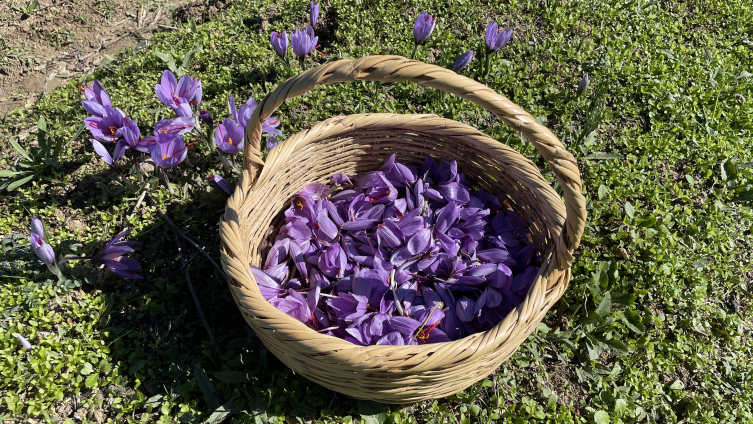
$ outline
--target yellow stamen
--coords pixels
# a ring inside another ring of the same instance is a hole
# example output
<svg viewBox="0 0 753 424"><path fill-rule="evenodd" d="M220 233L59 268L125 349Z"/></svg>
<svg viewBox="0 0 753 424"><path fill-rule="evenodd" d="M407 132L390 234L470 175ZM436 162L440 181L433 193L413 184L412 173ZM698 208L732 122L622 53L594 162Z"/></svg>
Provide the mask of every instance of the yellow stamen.
<svg viewBox="0 0 753 424"><path fill-rule="evenodd" d="M109 129L113 135L117 130L117 127L113 126L110 126Z"/></svg>
<svg viewBox="0 0 753 424"><path fill-rule="evenodd" d="M229 144L232 145L233 145L232 138L229 138Z"/></svg>

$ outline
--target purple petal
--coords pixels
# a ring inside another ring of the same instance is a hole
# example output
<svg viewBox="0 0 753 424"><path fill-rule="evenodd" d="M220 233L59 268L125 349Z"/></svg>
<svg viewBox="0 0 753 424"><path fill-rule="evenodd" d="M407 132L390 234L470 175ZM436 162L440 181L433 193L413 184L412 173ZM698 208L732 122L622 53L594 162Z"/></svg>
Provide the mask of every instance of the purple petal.
<svg viewBox="0 0 753 424"><path fill-rule="evenodd" d="M407 244L408 250L411 255L419 255L425 253L429 248L432 241L431 228L424 228L412 236L409 240Z"/></svg>

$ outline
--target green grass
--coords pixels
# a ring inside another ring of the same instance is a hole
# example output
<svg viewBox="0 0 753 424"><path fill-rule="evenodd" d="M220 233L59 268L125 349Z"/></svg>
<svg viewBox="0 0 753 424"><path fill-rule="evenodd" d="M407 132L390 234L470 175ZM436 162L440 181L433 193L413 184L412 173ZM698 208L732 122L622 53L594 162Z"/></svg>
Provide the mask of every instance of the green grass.
<svg viewBox="0 0 753 424"><path fill-rule="evenodd" d="M326 58L316 57L317 62L375 54L410 54L413 19L421 9L439 15L438 27L417 58L448 66L468 48L480 51L485 22L492 17L515 29L514 39L495 56L490 77L483 79L481 61L472 62L468 73L519 104L560 136L579 160L588 200L589 218L569 288L537 330L496 374L453 397L406 406L385 406L358 402L320 387L293 373L267 352L244 323L224 283L206 259L198 255L188 268L218 345L209 342L183 278L174 238L149 200L133 220L127 219L139 196L124 190L93 152L84 135L61 148L60 163L20 189L0 194L0 281L0 412L4 419L33 417L58 422L77 413L83 420L203 422L221 405L232 411L226 422L427 422L753 422L753 352L751 348L752 214L750 207L753 115L753 32L753 9L748 1L701 0L684 3L629 1L604 2L516 1L489 4L469 1L382 2L333 0L322 11L327 31L319 30ZM205 101L216 120L226 117L226 96L260 98L286 77L269 44L269 33L307 22L308 3L234 0L218 19L180 32L156 34L149 47L123 53L94 75L108 88L114 103L141 124L143 133L171 111L160 105L152 90L166 64L154 52L174 54L176 63L198 43L204 46L188 70L203 80ZM361 112L434 113L470 124L533 159L548 179L552 176L531 145L472 104L452 98L445 102L432 91L401 83L374 96L371 83L328 86L283 104L277 114L288 136L330 116ZM135 256L144 263L145 280L133 283L93 270L65 287L56 285L26 244L31 215L43 218L58 253L90 252L126 225L146 247ZM200 143L189 153L191 164L172 169L173 197L162 183L150 192L175 223L201 239L216 256L219 248L218 223L226 197L208 184L205 175L222 169L215 156ZM47 119L48 138L69 140L85 116L73 82L54 91L29 110L10 112L0 123L3 140L31 128L33 134L20 143L28 148L40 115ZM604 116L596 131L578 140L588 106L598 84L604 84ZM583 98L574 98L575 86L586 71L593 81ZM15 160L12 148L4 142L0 155L0 169ZM14 333L22 334L36 347L24 352Z"/></svg>

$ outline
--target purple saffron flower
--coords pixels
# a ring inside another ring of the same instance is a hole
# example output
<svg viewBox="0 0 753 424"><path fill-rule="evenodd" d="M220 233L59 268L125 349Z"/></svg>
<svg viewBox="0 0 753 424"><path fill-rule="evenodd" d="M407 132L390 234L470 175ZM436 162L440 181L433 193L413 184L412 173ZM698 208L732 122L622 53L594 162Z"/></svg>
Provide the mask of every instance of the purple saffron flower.
<svg viewBox="0 0 753 424"><path fill-rule="evenodd" d="M162 120L155 124L154 133L156 135L163 133L175 135L183 135L193 130L195 123L194 119L190 117L177 117L179 118Z"/></svg>
<svg viewBox="0 0 753 424"><path fill-rule="evenodd" d="M315 5L314 1L310 1L310 25L313 29L315 27L318 21L320 5L317 2Z"/></svg>
<svg viewBox="0 0 753 424"><path fill-rule="evenodd" d="M160 84L155 85L155 90L159 99L164 105L169 106L174 109L181 103L179 99L182 99L191 106L196 107L200 104L203 95L203 91L200 80L187 74L182 76L178 82L173 73L167 70L163 72ZM187 115L178 115L182 117Z"/></svg>
<svg viewBox="0 0 753 424"><path fill-rule="evenodd" d="M268 153L270 151L280 143L280 142L275 136L270 134L267 139L267 149Z"/></svg>
<svg viewBox="0 0 753 424"><path fill-rule="evenodd" d="M52 247L47 243L42 222L37 217L33 217L31 225L31 242L32 248L36 255L45 263L49 265L55 264L55 256Z"/></svg>
<svg viewBox="0 0 753 424"><path fill-rule="evenodd" d="M237 110L235 104L234 97L230 95L228 103L228 107L235 121L242 127L243 131L247 129L250 119L254 112L257 106L255 99L251 98ZM280 125L280 121L273 117L268 117L262 124L262 131L274 135L283 135L276 127Z"/></svg>
<svg viewBox="0 0 753 424"><path fill-rule="evenodd" d="M97 79L93 81L92 87L78 87L83 93L86 99L85 101L82 101L82 105L86 111L95 116L102 117L103 115L103 109L105 106L112 107L111 101L109 96Z"/></svg>
<svg viewBox="0 0 753 424"><path fill-rule="evenodd" d="M32 349L32 345L22 336L20 334L16 333L16 335L19 340L19 341L26 350L28 350Z"/></svg>
<svg viewBox="0 0 753 424"><path fill-rule="evenodd" d="M271 43L274 51L279 57L284 59L289 45L288 34L284 31L280 33L273 31L271 35Z"/></svg>
<svg viewBox="0 0 753 424"><path fill-rule="evenodd" d="M113 108L109 106L103 106L102 112L102 116L96 116L85 118L84 123L96 139L102 142L108 142L115 143L120 136L118 132L126 123L126 116L121 110Z"/></svg>
<svg viewBox="0 0 753 424"><path fill-rule="evenodd" d="M92 257L92 261L103 264L115 274L127 279L142 279L143 277L136 272L141 266L139 262L133 259L123 256L126 254L132 252L136 249L141 247L141 243L134 241L121 241L119 240L129 234L129 229L120 232L110 241L100 253Z"/></svg>
<svg viewBox="0 0 753 424"><path fill-rule="evenodd" d="M452 69L454 72L458 72L465 68L472 61L475 51L471 50L459 56L453 64Z"/></svg>
<svg viewBox="0 0 753 424"><path fill-rule="evenodd" d="M212 117L209 111L205 110L201 109L203 110L200 110L199 119L211 128L212 127L214 126L214 122Z"/></svg>
<svg viewBox="0 0 753 424"><path fill-rule="evenodd" d="M94 139L90 139L91 142L95 151L101 158L104 162L111 166L113 166L123 156L125 149L125 145L122 140L116 144L115 154L114 157L110 155L106 148L98 141Z"/></svg>
<svg viewBox="0 0 753 424"><path fill-rule="evenodd" d="M228 195L232 195L232 190L229 184L225 179L220 176L216 174L209 174L209 178L221 189L227 193Z"/></svg>
<svg viewBox="0 0 753 424"><path fill-rule="evenodd" d="M589 77L588 73L586 73L580 82L577 88L577 96L578 96L582 95L585 91L589 83Z"/></svg>
<svg viewBox="0 0 753 424"><path fill-rule="evenodd" d="M151 156L156 165L162 168L169 168L177 165L184 161L187 155L187 149L193 146L193 144L186 146L182 136L165 133L160 133L156 138L156 142L154 147L151 152Z"/></svg>
<svg viewBox="0 0 753 424"><path fill-rule="evenodd" d="M498 28L498 25L494 20L488 24L486 31L485 41L488 51L493 52L498 50L508 43L513 32L511 28L510 29Z"/></svg>
<svg viewBox="0 0 753 424"><path fill-rule="evenodd" d="M228 154L236 154L243 150L244 144L244 129L233 120L228 117L223 123L218 125L215 134L215 141L218 147L224 152Z"/></svg>
<svg viewBox="0 0 753 424"><path fill-rule="evenodd" d="M294 53L302 60L305 56L316 48L319 37L314 35L314 29L309 25L304 31L296 30L294 34L291 37L292 45Z"/></svg>
<svg viewBox="0 0 753 424"><path fill-rule="evenodd" d="M419 15L414 24L413 35L415 44L419 44L428 38L432 33L434 29L436 22L436 18L431 16L426 11L422 11Z"/></svg>

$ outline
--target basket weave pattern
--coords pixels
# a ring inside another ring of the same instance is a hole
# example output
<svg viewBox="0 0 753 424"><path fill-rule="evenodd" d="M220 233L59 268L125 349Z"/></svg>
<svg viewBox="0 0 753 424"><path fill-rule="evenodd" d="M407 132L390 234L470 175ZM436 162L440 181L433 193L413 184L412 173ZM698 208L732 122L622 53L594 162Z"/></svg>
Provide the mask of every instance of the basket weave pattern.
<svg viewBox="0 0 753 424"><path fill-rule="evenodd" d="M327 388L356 397L391 403L407 403L454 394L490 374L516 350L563 293L569 281L573 250L578 246L585 223L586 213L579 172L574 158L548 129L536 123L528 113L488 87L443 68L398 56L371 56L355 61L345 59L308 70L284 82L260 102L246 131L244 171L220 221L223 266L229 277L229 286L242 314L267 348L290 368ZM533 241L543 256L542 267L524 301L492 329L451 342L412 346L358 346L344 340L319 333L273 307L261 296L248 265L261 266L284 219L282 212L289 206L291 197L310 182L327 183L336 172L358 175L378 169L393 152L401 162L420 166L428 154L440 160L457 159L458 167L474 184L493 194L507 194L511 207L529 223ZM260 155L261 124L286 99L299 96L319 85L359 80L394 82L409 81L450 92L482 106L522 134L538 149L553 171L562 188L566 203L546 182L535 165L519 153L467 125L432 115L360 114L331 118L291 137L271 151L263 162Z"/></svg>

